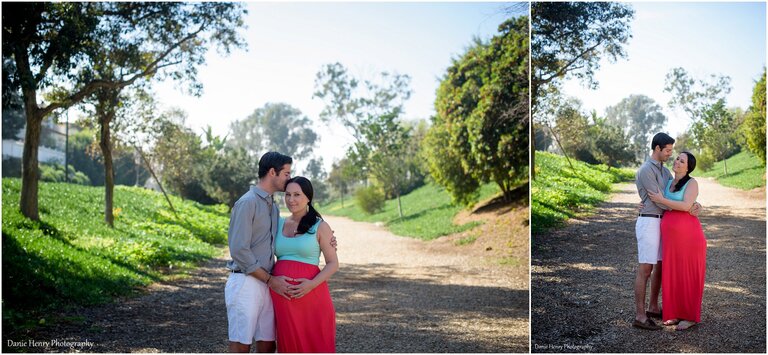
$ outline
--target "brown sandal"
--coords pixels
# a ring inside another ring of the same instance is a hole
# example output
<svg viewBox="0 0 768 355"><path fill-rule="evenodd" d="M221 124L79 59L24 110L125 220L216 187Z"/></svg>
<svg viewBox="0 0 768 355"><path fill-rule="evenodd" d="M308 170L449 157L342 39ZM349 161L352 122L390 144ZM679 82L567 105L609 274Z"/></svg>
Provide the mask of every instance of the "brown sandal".
<svg viewBox="0 0 768 355"><path fill-rule="evenodd" d="M647 318L645 322L641 322L637 320L636 319L632 325L632 326L637 328L649 330L659 330L663 328L661 327L656 324L649 318Z"/></svg>

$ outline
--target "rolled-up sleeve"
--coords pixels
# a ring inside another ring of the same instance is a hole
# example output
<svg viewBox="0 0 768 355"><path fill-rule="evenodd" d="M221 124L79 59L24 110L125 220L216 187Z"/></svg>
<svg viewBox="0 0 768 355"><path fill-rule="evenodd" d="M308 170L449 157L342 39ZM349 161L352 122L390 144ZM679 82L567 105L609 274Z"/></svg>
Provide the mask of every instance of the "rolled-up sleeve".
<svg viewBox="0 0 768 355"><path fill-rule="evenodd" d="M228 235L229 246L231 256L238 268L246 273L251 273L259 268L260 264L258 259L251 250L251 245L254 225L253 224L256 211L256 207L254 201L242 200L236 203L232 210Z"/></svg>

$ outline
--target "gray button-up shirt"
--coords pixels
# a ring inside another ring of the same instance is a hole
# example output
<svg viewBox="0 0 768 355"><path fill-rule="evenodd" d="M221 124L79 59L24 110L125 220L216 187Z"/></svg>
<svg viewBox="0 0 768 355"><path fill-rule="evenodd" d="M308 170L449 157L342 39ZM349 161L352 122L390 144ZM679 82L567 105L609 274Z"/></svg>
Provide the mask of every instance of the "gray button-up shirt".
<svg viewBox="0 0 768 355"><path fill-rule="evenodd" d="M657 204L650 200L647 191L658 193L663 193L669 180L672 179L672 175L668 169L660 162L652 158L648 158L641 166L636 173L636 184L638 192L644 206L640 213L643 214L655 214L659 215L663 214L664 210L669 210L669 207L662 204Z"/></svg>
<svg viewBox="0 0 768 355"><path fill-rule="evenodd" d="M228 261L227 266L230 270L238 270L248 273L254 272L260 267L270 273L274 264L274 236L276 235L279 215L279 210L272 197L257 186L251 186L249 191L238 200L232 209L228 236L230 253L232 260Z"/></svg>

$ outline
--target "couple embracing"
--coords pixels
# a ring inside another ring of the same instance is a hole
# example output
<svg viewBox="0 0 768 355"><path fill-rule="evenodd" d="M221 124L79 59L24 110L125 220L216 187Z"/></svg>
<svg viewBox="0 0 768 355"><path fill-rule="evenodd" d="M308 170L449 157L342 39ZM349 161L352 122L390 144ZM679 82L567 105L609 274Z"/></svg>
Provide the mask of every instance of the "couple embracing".
<svg viewBox="0 0 768 355"><path fill-rule="evenodd" d="M650 330L663 329L650 318L661 318L664 326L675 326L675 330L685 330L701 322L701 310L706 268L706 241L698 216L702 206L696 202L699 187L697 181L689 176L696 166L696 158L689 152L683 152L676 157L673 164L673 175L663 164L671 157L675 140L665 133L658 133L653 137L651 145L653 151L650 157L637 171L636 184L641 199L640 212L636 222L636 233L639 263L634 285L636 313L634 327ZM647 311L645 305L646 285L651 278L649 306ZM662 289L662 309L657 302Z"/></svg>
<svg viewBox="0 0 768 355"><path fill-rule="evenodd" d="M231 259L227 264L230 274L225 287L225 302L227 307L229 352L249 352L254 340L257 352L277 352L286 353L316 352L326 353L335 352L336 321L334 308L326 281L337 271L339 266L336 254L336 242L331 229L312 205L313 189L310 181L303 177L291 177L292 158L276 152L268 152L261 157L258 167L259 182L240 198L232 208L228 237ZM285 218L279 217L279 209L272 197L276 191L285 192L285 202L292 215ZM322 251L326 265L320 271L319 258Z"/></svg>

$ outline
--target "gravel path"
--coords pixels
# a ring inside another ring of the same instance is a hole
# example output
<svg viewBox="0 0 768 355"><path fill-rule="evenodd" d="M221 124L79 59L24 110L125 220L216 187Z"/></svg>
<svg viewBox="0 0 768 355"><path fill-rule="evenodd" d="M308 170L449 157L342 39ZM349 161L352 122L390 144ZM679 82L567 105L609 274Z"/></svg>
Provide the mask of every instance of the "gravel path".
<svg viewBox="0 0 768 355"><path fill-rule="evenodd" d="M700 200L705 209L700 217L707 240L707 270L702 313L702 323L688 331L676 333L670 326L661 331L646 331L630 327L634 317L633 283L637 264L634 228L638 198L634 184L620 184L610 200L599 207L591 217L571 220L565 228L532 236L532 352L766 352L766 229L765 190L742 191L724 187L711 180L699 178Z"/></svg>
<svg viewBox="0 0 768 355"><path fill-rule="evenodd" d="M481 258L457 255L431 248L428 242L394 236L383 228L342 218L328 217L328 221L336 232L339 243L340 270L329 282L337 313L337 351L342 352L529 352L528 275L509 272L506 268L484 262ZM58 321L31 334L28 338L51 344L28 349L34 351L133 352L225 352L227 348L227 330L226 310L223 300L223 289L228 274L223 268L225 261L223 257L212 261L191 273L189 277L165 283L151 285L143 296L119 300L111 304L65 312L56 316ZM66 342L86 342L91 346L79 344L71 347ZM62 343L51 343L52 338Z"/></svg>

